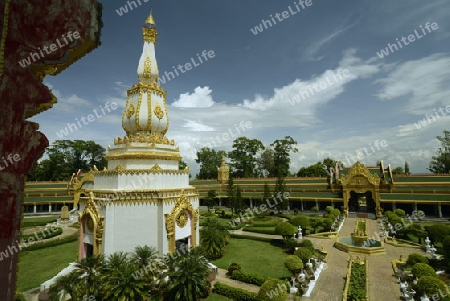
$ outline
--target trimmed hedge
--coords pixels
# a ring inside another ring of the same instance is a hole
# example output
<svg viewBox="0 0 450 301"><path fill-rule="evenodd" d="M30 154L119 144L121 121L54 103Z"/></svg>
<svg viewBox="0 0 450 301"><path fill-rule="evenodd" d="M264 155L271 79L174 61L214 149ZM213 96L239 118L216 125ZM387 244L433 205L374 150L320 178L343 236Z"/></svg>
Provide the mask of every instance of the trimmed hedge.
<svg viewBox="0 0 450 301"><path fill-rule="evenodd" d="M79 240L78 239L79 233L75 233L71 235L63 238L53 240L46 242L32 244L32 245L25 247L22 248L22 251L32 251L41 249L55 246Z"/></svg>
<svg viewBox="0 0 450 301"><path fill-rule="evenodd" d="M246 227L242 229L244 230L243 231L249 232L253 232L258 233L272 235L276 235L275 230L273 227Z"/></svg>
<svg viewBox="0 0 450 301"><path fill-rule="evenodd" d="M36 221L27 221L25 218L22 222L21 228L23 229L24 228L34 227L45 226L48 224L54 223L57 222L57 219L53 219L49 221L50 220Z"/></svg>
<svg viewBox="0 0 450 301"><path fill-rule="evenodd" d="M243 239L247 239L251 240L267 242L271 242L272 240L271 238L261 237L254 236L250 235L240 235L231 233L230 236L232 238Z"/></svg>
<svg viewBox="0 0 450 301"><path fill-rule="evenodd" d="M37 234L33 234L25 235L21 236L21 240L25 240L26 241L31 237L35 238L35 240L39 239L40 238L42 240L48 239L56 236L62 234L62 228L58 227L57 226L56 231L52 231L54 230L50 228L37 232L39 231L34 232ZM37 236L38 238L35 237Z"/></svg>
<svg viewBox="0 0 450 301"><path fill-rule="evenodd" d="M244 272L241 271L243 270L234 270L231 276L231 279L236 280L250 284L254 284L260 286L266 281L271 279L273 279L269 277L256 275L252 274L248 274Z"/></svg>
<svg viewBox="0 0 450 301"><path fill-rule="evenodd" d="M216 282L212 291L217 294L230 298L233 300L238 301L258 301L258 295L255 293L247 291L242 289L236 288L223 284L219 282Z"/></svg>

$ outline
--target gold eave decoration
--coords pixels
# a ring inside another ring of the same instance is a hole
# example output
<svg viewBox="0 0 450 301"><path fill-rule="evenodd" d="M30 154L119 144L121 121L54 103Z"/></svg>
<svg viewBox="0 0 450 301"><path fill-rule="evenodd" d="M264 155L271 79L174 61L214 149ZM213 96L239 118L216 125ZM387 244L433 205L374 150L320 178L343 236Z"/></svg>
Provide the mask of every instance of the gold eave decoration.
<svg viewBox="0 0 450 301"><path fill-rule="evenodd" d="M122 169L110 170L104 170L97 172L96 171L96 175L123 175L121 174L130 175L140 175L159 173L170 174L174 174L178 175L183 174L188 174L190 170L166 170L161 168L159 169L126 169L120 168Z"/></svg>
<svg viewBox="0 0 450 301"><path fill-rule="evenodd" d="M129 107L126 111L126 114L127 118L131 118L131 117L135 112L135 107L133 103L131 103Z"/></svg>
<svg viewBox="0 0 450 301"><path fill-rule="evenodd" d="M187 213L184 211L182 211L178 216L176 219L176 221L177 225L181 228L183 228L185 227L187 223L189 218Z"/></svg>
<svg viewBox="0 0 450 301"><path fill-rule="evenodd" d="M160 172L164 170L157 164L156 164L149 170L154 172L157 171L155 172Z"/></svg>
<svg viewBox="0 0 450 301"><path fill-rule="evenodd" d="M340 180L342 185L345 186L350 185L348 184L359 186L357 185L361 185L361 176L365 178L362 179L364 183L364 185L367 185L367 182L374 186L379 186L380 182L380 179L377 174L372 174L363 164L358 161L357 161L346 175L342 176Z"/></svg>
<svg viewBox="0 0 450 301"><path fill-rule="evenodd" d="M128 142L151 143L164 144L174 146L175 143L173 139L171 140L170 140L166 137L165 137L163 133L150 133L152 134L137 135L133 135L131 134L127 136ZM114 139L114 144L117 145L122 144L125 142L125 138L119 137L116 139Z"/></svg>
<svg viewBox="0 0 450 301"><path fill-rule="evenodd" d="M154 110L154 113L159 120L160 120L164 117L164 113L159 104L157 104Z"/></svg>
<svg viewBox="0 0 450 301"><path fill-rule="evenodd" d="M182 158L180 154L163 152L132 152L120 151L122 152L117 151L119 152L110 153L104 156L105 160L110 160L133 159L149 159L170 160L181 160Z"/></svg>

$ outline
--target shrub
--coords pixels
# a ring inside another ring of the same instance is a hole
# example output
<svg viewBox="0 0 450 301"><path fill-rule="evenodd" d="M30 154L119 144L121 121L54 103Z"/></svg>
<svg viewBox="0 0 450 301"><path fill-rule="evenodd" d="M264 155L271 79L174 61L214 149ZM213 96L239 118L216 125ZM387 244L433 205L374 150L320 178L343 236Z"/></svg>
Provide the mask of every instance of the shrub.
<svg viewBox="0 0 450 301"><path fill-rule="evenodd" d="M433 224L433 225L425 227L425 228L428 233L430 238L434 244L438 243L443 241L446 236L450 235L450 227L447 226L443 224Z"/></svg>
<svg viewBox="0 0 450 301"><path fill-rule="evenodd" d="M295 217L292 219L290 221L291 224L297 227L300 226L303 228L301 229L305 229L310 225L309 221L309 219L307 216L301 215L296 217Z"/></svg>
<svg viewBox="0 0 450 301"><path fill-rule="evenodd" d="M330 231L331 229L332 224L333 226L333 219L329 218L324 218L322 221L322 226L324 227L324 231Z"/></svg>
<svg viewBox="0 0 450 301"><path fill-rule="evenodd" d="M365 300L366 292L366 269L365 265L358 264L356 263L352 263L350 280L348 290L347 300Z"/></svg>
<svg viewBox="0 0 450 301"><path fill-rule="evenodd" d="M242 301L258 301L258 294L250 292L247 291L242 289L236 288L223 284L219 282L216 282L212 291L217 294L230 298L233 300Z"/></svg>
<svg viewBox="0 0 450 301"><path fill-rule="evenodd" d="M313 255L307 248L303 247L299 247L296 251L295 249L294 255L298 256L302 261L304 263L306 263Z"/></svg>
<svg viewBox="0 0 450 301"><path fill-rule="evenodd" d="M241 266L239 264L235 263L231 263L229 267L228 268L228 273L229 275L233 275L233 272L237 270L241 270Z"/></svg>
<svg viewBox="0 0 450 301"><path fill-rule="evenodd" d="M331 220L334 220L335 218L336 217L332 214L328 214L324 216L326 217L324 218L327 218Z"/></svg>
<svg viewBox="0 0 450 301"><path fill-rule="evenodd" d="M431 276L422 276L418 281L416 286L418 294L419 295L426 294L431 297L433 295L438 294L441 292L445 292L447 287L445 283L441 280L435 277Z"/></svg>
<svg viewBox="0 0 450 301"><path fill-rule="evenodd" d="M407 265L412 267L413 266L417 263L423 263L428 264L428 259L422 255L417 253L411 253L408 257L408 258L406 262Z"/></svg>
<svg viewBox="0 0 450 301"><path fill-rule="evenodd" d="M299 273L304 266L302 261L298 256L294 255L290 255L286 257L284 264L287 269L293 274L295 275Z"/></svg>
<svg viewBox="0 0 450 301"><path fill-rule="evenodd" d="M411 271L413 275L419 278L420 278L423 276L436 276L436 272L435 271L432 267L425 263L417 263L412 267Z"/></svg>
<svg viewBox="0 0 450 301"><path fill-rule="evenodd" d="M231 275L231 279L237 280L243 282L260 286L266 281L271 279L270 277L260 276L261 275L248 274L239 269L240 270L235 270Z"/></svg>
<svg viewBox="0 0 450 301"><path fill-rule="evenodd" d="M299 247L302 247L308 249L311 253L313 256L315 253L315 248L313 244L310 240L306 239L303 240L299 243L298 244Z"/></svg>
<svg viewBox="0 0 450 301"><path fill-rule="evenodd" d="M34 241L43 240L51 238L56 236L62 234L62 228L58 227L56 228L47 228L42 231L38 232L35 232L35 234L25 235L21 236L21 240L25 240L26 241L30 238L32 237L35 238Z"/></svg>
<svg viewBox="0 0 450 301"><path fill-rule="evenodd" d="M312 211L317 212L319 211L319 208L317 206L313 206L311 209Z"/></svg>
<svg viewBox="0 0 450 301"><path fill-rule="evenodd" d="M298 247L299 247L299 243L295 240L294 239L290 239L285 242L283 247L286 247L289 254L294 254L295 248Z"/></svg>
<svg viewBox="0 0 450 301"><path fill-rule="evenodd" d="M296 232L297 229L291 224L288 222L283 222L279 224L278 224L275 229L275 233L280 235L286 240L287 240L293 236Z"/></svg>
<svg viewBox="0 0 450 301"><path fill-rule="evenodd" d="M332 213L330 212L334 209L333 208L332 206L326 206L325 210L329 213Z"/></svg>
<svg viewBox="0 0 450 301"><path fill-rule="evenodd" d="M296 208L294 208L294 214L298 214L298 209Z"/></svg>
<svg viewBox="0 0 450 301"><path fill-rule="evenodd" d="M450 261L450 236L446 236L443 240L442 242L443 248L443 253L445 260Z"/></svg>
<svg viewBox="0 0 450 301"><path fill-rule="evenodd" d="M336 217L340 215L341 213L339 209L336 208L334 209L330 212L332 214Z"/></svg>
<svg viewBox="0 0 450 301"><path fill-rule="evenodd" d="M287 286L286 282L281 280L276 279L272 279L267 281L261 286L261 287L257 296L259 301L284 301L286 300L288 295L287 292Z"/></svg>
<svg viewBox="0 0 450 301"><path fill-rule="evenodd" d="M404 217L406 214L404 210L400 209L396 209L395 212L396 215L400 217Z"/></svg>

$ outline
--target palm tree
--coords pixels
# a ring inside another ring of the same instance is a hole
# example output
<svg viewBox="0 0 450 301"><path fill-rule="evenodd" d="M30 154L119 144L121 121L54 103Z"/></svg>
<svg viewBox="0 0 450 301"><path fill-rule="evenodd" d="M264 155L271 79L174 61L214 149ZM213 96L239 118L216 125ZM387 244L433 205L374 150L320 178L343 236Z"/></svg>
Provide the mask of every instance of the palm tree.
<svg viewBox="0 0 450 301"><path fill-rule="evenodd" d="M164 293L164 300L183 301L196 301L204 297L209 293L210 285L209 281L207 279L209 273L208 260L204 257L203 252L200 248L194 248L185 254L180 255L168 261L168 270L167 275L169 279L167 287Z"/></svg>
<svg viewBox="0 0 450 301"><path fill-rule="evenodd" d="M79 300L81 296L82 292L81 291L79 275L73 272L68 274L57 278L55 283L50 287L49 292L49 300L54 301L65 300L65 296L68 294L72 300Z"/></svg>
<svg viewBox="0 0 450 301"><path fill-rule="evenodd" d="M130 260L125 261L120 261L115 267L111 266L107 273L103 273L102 279L104 286L103 294L104 300L136 301L143 301L149 296L149 286L146 277L135 277L136 265ZM122 257L124 253L116 253L118 257Z"/></svg>
<svg viewBox="0 0 450 301"><path fill-rule="evenodd" d="M105 259L103 255L96 255L94 256L90 256L83 259L79 262L75 264L75 268L74 272L79 278L84 280L84 284L83 295L94 296L98 300L102 300L102 285L101 276L105 269Z"/></svg>
<svg viewBox="0 0 450 301"><path fill-rule="evenodd" d="M228 242L230 235L228 231L224 226L219 223L217 219L213 218L213 219L208 218L205 225L200 231L200 244L205 252L205 254L209 259L213 259L220 258L224 253L225 246Z"/></svg>
<svg viewBox="0 0 450 301"><path fill-rule="evenodd" d="M133 260L135 261L138 266L144 267L148 265L152 261L158 257L158 252L154 246L150 247L146 245L144 246L139 246L135 247L135 251L132 255Z"/></svg>
<svg viewBox="0 0 450 301"><path fill-rule="evenodd" d="M124 265L128 264L129 260L128 257L128 253L124 252L116 252L114 253L109 255L105 263L105 266L106 272L120 270Z"/></svg>

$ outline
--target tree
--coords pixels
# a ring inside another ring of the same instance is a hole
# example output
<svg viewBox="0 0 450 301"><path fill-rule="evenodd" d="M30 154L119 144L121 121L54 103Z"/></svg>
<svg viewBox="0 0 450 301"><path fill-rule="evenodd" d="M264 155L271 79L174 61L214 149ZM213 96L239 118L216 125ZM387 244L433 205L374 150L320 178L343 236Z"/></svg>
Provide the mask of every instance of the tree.
<svg viewBox="0 0 450 301"><path fill-rule="evenodd" d="M257 166L258 176L263 177L275 177L277 173L277 171L275 167L274 156L274 151L272 147L271 146L267 146L261 153L258 159L257 160Z"/></svg>
<svg viewBox="0 0 450 301"><path fill-rule="evenodd" d="M442 145L438 149L435 156L433 156L428 168L431 172L436 173L445 174L450 173L450 130L443 130L444 136L438 136L436 137Z"/></svg>
<svg viewBox="0 0 450 301"><path fill-rule="evenodd" d="M80 169L84 172L94 168L94 164L98 169L102 169L107 166L107 161L104 159L105 149L93 141L73 140L56 140L47 150L48 159L45 159L39 162L34 173L30 178L31 180L42 181L70 180L72 174Z"/></svg>
<svg viewBox="0 0 450 301"><path fill-rule="evenodd" d="M203 251L199 248L194 248L183 254L182 254L173 260L169 260L168 267L167 277L169 277L168 285L166 291L165 290L163 300L184 301L196 301L205 296L210 288L210 284L207 279L209 272L208 260L203 255Z"/></svg>
<svg viewBox="0 0 450 301"><path fill-rule="evenodd" d="M271 199L271 194L269 186L267 182L267 180L264 184L263 191L262 200L261 198L261 203L263 203L269 199L270 197Z"/></svg>
<svg viewBox="0 0 450 301"><path fill-rule="evenodd" d="M275 229L275 233L282 236L285 241L285 243L288 239L292 238L294 234L295 234L297 229L291 224L288 222L282 222L277 225Z"/></svg>
<svg viewBox="0 0 450 301"><path fill-rule="evenodd" d="M239 217L239 221L241 224L241 212L242 214L245 210L245 205L244 200L242 196L242 191L240 187L238 186L237 185L236 191L236 195L234 201L233 208L234 206L234 211Z"/></svg>
<svg viewBox="0 0 450 301"><path fill-rule="evenodd" d="M414 264L411 270L411 272L415 277L419 278L423 276L436 276L436 273L434 269L429 265L425 263L418 263Z"/></svg>
<svg viewBox="0 0 450 301"><path fill-rule="evenodd" d="M323 177L327 176L327 171L323 164L320 161L316 163L307 167L301 167L297 173L298 178L299 177Z"/></svg>
<svg viewBox="0 0 450 301"><path fill-rule="evenodd" d="M57 277L55 283L49 287L49 301L56 301L65 300L65 296L68 295L70 296L71 300L81 300L82 292L82 287L83 285L80 280L78 275L72 272L66 275Z"/></svg>
<svg viewBox="0 0 450 301"><path fill-rule="evenodd" d="M403 174L403 170L402 167L397 167L392 170L392 174L396 174L395 175L399 174Z"/></svg>
<svg viewBox="0 0 450 301"><path fill-rule="evenodd" d="M234 185L234 181L232 177L230 176L228 180L226 191L228 200L228 205L231 209L232 213L232 220L234 217L234 211L236 195L236 188Z"/></svg>
<svg viewBox="0 0 450 301"><path fill-rule="evenodd" d="M183 170L188 166L186 162L182 160L181 159L178 163L178 168L179 170Z"/></svg>
<svg viewBox="0 0 450 301"><path fill-rule="evenodd" d="M257 163L256 154L260 151L264 149L264 147L261 141L257 139L249 139L246 137L237 137L233 142L233 150L228 153L228 156L231 160L230 164L231 168L231 173L234 177L243 178L251 178L257 176Z"/></svg>
<svg viewBox="0 0 450 301"><path fill-rule="evenodd" d="M299 247L303 247L307 249L314 255L315 253L315 248L312 242L310 241L312 240L304 239L298 244Z"/></svg>
<svg viewBox="0 0 450 301"><path fill-rule="evenodd" d="M257 300L260 301L283 301L287 300L288 295L287 290L287 286L285 282L281 280L277 279L272 279L266 281L262 284L258 293Z"/></svg>
<svg viewBox="0 0 450 301"><path fill-rule="evenodd" d="M408 162L405 161L404 173L407 175L411 174L410 173L409 165Z"/></svg>
<svg viewBox="0 0 450 301"><path fill-rule="evenodd" d="M279 174L274 188L274 196L277 200L276 207L278 209L278 213L281 213L281 211L286 209L289 201L289 199L284 197L284 196L286 189L285 178L280 175L282 174Z"/></svg>
<svg viewBox="0 0 450 301"><path fill-rule="evenodd" d="M102 274L105 270L105 259L103 255L96 255L83 258L81 261L76 263L74 273L76 273L79 279L82 279L83 283L83 288L82 295L92 296L101 301L103 297L102 293L104 289L103 282L101 278Z"/></svg>
<svg viewBox="0 0 450 301"><path fill-rule="evenodd" d="M200 151L197 151L196 163L200 164L200 170L196 177L198 179L218 179L218 169L221 165L222 157L226 155L225 151L222 150L218 151L211 149L207 147L203 147Z"/></svg>
<svg viewBox="0 0 450 301"><path fill-rule="evenodd" d="M439 294L443 292L446 292L447 285L441 280L433 276L424 276L420 278L419 279L416 286L418 294L419 295L427 294L428 296L432 296L436 294Z"/></svg>
<svg viewBox="0 0 450 301"><path fill-rule="evenodd" d="M286 257L284 264L287 269L294 275L296 275L302 270L304 266L302 261L298 256L294 255L290 255Z"/></svg>
<svg viewBox="0 0 450 301"><path fill-rule="evenodd" d="M207 197L205 199L205 203L208 209L208 213L209 212L211 207L215 206L215 199L217 196L217 194L215 190L213 189L209 189L208 192Z"/></svg>
<svg viewBox="0 0 450 301"><path fill-rule="evenodd" d="M278 139L274 141L271 145L274 151L274 162L275 168L277 172L277 176L285 177L289 175L290 171L290 152L298 152L298 149L294 146L298 143L290 136L285 136L285 139Z"/></svg>

